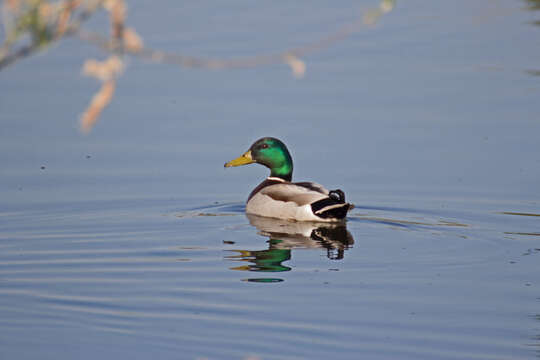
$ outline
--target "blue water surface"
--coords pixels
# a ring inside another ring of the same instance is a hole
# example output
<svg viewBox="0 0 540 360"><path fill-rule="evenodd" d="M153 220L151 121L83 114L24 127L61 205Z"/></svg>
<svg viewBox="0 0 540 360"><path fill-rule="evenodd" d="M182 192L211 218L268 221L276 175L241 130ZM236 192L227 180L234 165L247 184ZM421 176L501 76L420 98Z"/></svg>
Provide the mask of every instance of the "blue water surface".
<svg viewBox="0 0 540 360"><path fill-rule="evenodd" d="M301 58L308 67L304 78L296 79L285 64L219 71L153 64L130 57L111 102L90 134L82 135L77 122L100 83L79 74L86 58L105 59L106 53L73 37L1 71L0 132L0 359L92 359L96 358L171 359L531 359L540 357L540 128L538 19L535 1L458 1L448 2L402 1L373 26L365 26L339 42ZM265 3L244 1L226 2L128 1L128 24L136 29L148 47L192 56L228 58L274 53L318 41L379 6L379 1ZM262 136L277 136L288 145L295 163L294 180L314 180L330 188L342 188L355 206L344 226L292 223L245 217L245 197L268 173L258 164L225 170L223 164L247 150L252 142ZM107 17L100 13L87 24L90 30L108 29Z"/></svg>

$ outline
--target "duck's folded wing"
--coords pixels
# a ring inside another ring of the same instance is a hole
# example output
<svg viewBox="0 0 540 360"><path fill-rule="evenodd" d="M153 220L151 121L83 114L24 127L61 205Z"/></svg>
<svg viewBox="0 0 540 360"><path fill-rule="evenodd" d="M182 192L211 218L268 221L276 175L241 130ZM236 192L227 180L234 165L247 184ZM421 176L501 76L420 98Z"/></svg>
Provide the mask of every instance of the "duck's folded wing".
<svg viewBox="0 0 540 360"><path fill-rule="evenodd" d="M300 206L306 205L328 198L328 191L320 185L313 183L286 183L284 184L278 184L267 186L260 191L260 194L269 196L272 200L287 202L293 202Z"/></svg>

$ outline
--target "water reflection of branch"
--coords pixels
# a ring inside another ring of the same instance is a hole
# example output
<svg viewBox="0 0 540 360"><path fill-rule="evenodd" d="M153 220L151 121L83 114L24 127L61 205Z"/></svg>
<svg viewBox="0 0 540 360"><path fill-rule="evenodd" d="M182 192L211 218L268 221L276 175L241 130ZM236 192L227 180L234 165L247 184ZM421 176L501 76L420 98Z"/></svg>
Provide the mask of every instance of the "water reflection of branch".
<svg viewBox="0 0 540 360"><path fill-rule="evenodd" d="M525 0L525 1L527 4L527 9L531 11L540 11L540 0ZM540 26L540 20L537 20L532 23L535 25L536 25Z"/></svg>
<svg viewBox="0 0 540 360"><path fill-rule="evenodd" d="M267 55L257 55L235 59L205 58L161 51L144 46L142 40L135 30L126 26L126 6L124 0L66 0L53 2L46 0L5 0L3 4L3 14L6 37L0 51L0 70L51 45L66 37L76 35L80 39L95 45L111 53L111 57L105 61L99 62L91 59L93 67L85 64L84 73L100 80L103 85L81 117L81 129L88 132L95 124L101 112L112 99L117 80L123 67L123 56L129 55L156 63L165 63L191 68L216 69L247 68L280 63L288 65L295 77L302 77L306 70L306 64L299 58L314 52L325 49L359 31L363 26L375 24L381 16L391 11L395 5L395 0L382 0L377 8L366 11L363 17L322 38L302 46ZM109 14L111 30L109 37L82 29L82 24L92 16L98 9L105 9ZM13 50L13 45L17 42L23 41L25 34L30 34L31 42ZM119 66L111 67L112 62Z"/></svg>
<svg viewBox="0 0 540 360"><path fill-rule="evenodd" d="M540 70L526 70L526 73L533 76L540 76Z"/></svg>

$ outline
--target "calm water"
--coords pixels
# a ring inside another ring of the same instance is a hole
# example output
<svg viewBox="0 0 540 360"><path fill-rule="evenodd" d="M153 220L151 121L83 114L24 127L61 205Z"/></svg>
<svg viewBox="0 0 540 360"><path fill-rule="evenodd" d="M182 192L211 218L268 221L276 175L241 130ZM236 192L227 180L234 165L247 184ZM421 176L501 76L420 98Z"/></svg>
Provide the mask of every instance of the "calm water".
<svg viewBox="0 0 540 360"><path fill-rule="evenodd" d="M285 65L216 72L151 65L133 59L121 80L114 100L91 135L83 136L77 132L77 119L98 85L92 80L78 76L85 57L103 57L103 53L70 39L50 51L1 72L0 129L0 359L74 359L114 358L205 359L531 359L540 357L540 81L539 12L529 8L534 1L402 2L374 28L367 28L331 48L305 58L308 68L305 79L294 79ZM140 0L130 3L130 19L149 46L194 55L229 57L272 52L312 41L338 28L378 2L315 2L284 5L235 1L227 4L160 2L162 9ZM332 188L341 187L356 206L344 227L291 223L244 216L244 199L268 171L258 165L223 170L223 163L243 153L255 139L269 134L287 142L295 161L295 180L314 180ZM91 27L106 21L96 18Z"/></svg>

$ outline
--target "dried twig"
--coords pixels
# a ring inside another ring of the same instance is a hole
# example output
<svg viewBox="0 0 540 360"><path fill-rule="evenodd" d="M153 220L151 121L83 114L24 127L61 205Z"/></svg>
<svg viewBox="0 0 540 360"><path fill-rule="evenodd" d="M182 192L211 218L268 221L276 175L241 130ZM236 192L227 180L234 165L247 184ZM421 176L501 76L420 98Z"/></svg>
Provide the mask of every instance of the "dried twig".
<svg viewBox="0 0 540 360"><path fill-rule="evenodd" d="M109 80L104 83L99 91L94 96L90 104L86 110L81 117L80 124L82 133L89 133L97 121L100 115L103 110L110 102L114 94L116 86L116 80Z"/></svg>
<svg viewBox="0 0 540 360"><path fill-rule="evenodd" d="M98 79L102 82L102 87L94 97L86 110L81 117L81 130L87 134L93 127L97 121L99 116L103 110L111 101L116 87L116 80L122 72L124 68L124 64L120 57L113 55L105 61L101 62L94 60L87 60L83 67L83 72L85 75L94 77Z"/></svg>

